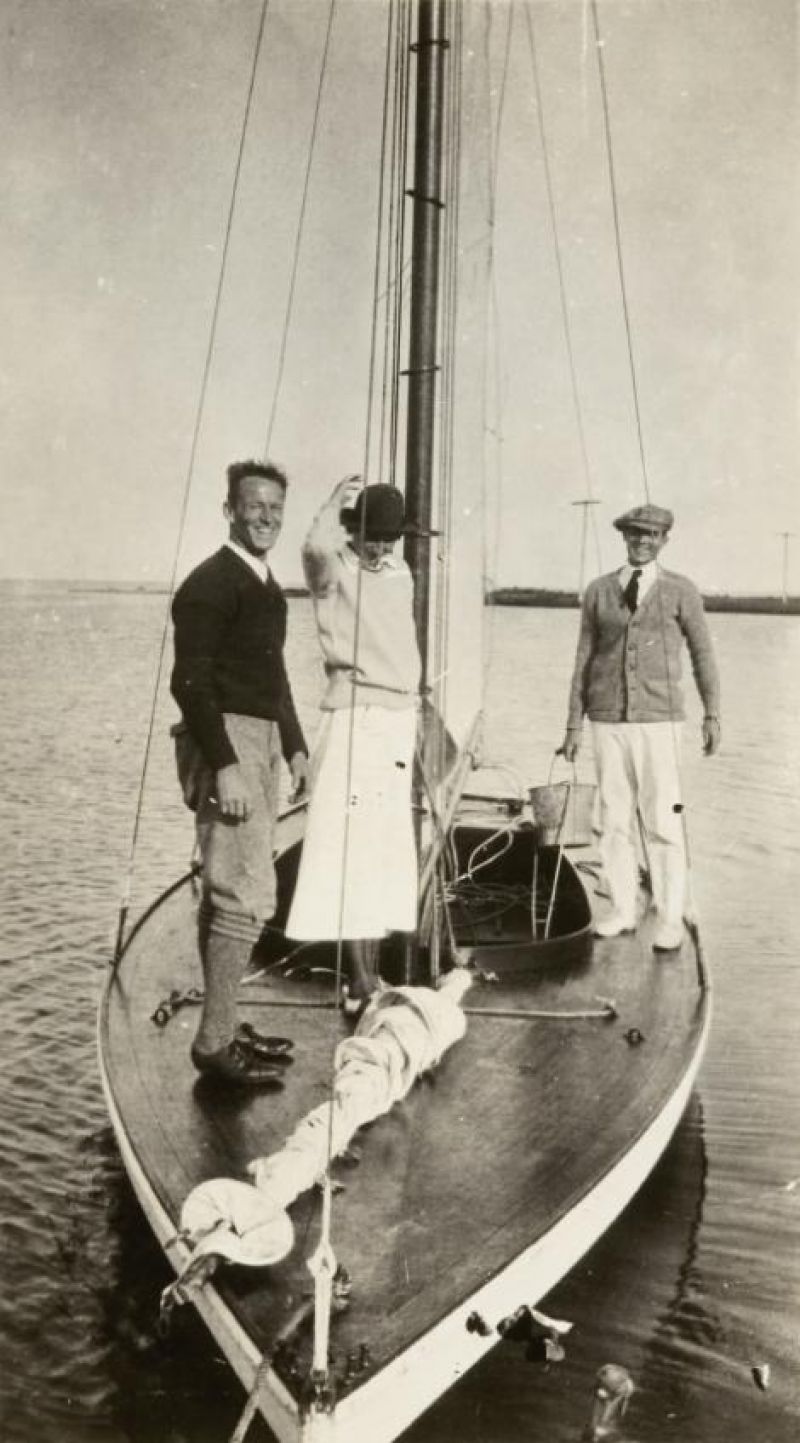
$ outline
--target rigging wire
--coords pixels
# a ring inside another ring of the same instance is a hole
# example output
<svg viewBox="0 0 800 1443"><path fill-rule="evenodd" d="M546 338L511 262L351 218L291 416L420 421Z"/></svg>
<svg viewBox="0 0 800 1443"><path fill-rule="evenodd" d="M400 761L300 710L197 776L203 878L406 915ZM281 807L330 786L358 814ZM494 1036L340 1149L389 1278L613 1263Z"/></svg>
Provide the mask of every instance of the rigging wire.
<svg viewBox="0 0 800 1443"><path fill-rule="evenodd" d="M132 836L120 907L112 964L118 966L123 949L125 928L129 911L136 851L140 832L145 783L154 734L160 682L169 632L170 607L175 588L180 551L187 517L189 497L193 479L217 332L245 146L249 126L256 79L265 31L269 0L263 0L259 18L227 212L221 257L188 459L182 494L177 535L169 581L168 593L155 673L152 699L139 782Z"/></svg>
<svg viewBox="0 0 800 1443"><path fill-rule="evenodd" d="M375 260L374 264L372 312L368 374L366 421L363 455L363 474L366 479L370 474L370 455L372 447L373 407L374 396L378 388L376 376L378 349L378 314L380 302L379 288L382 250L385 244L388 257L392 243L384 241L386 203L385 199L387 163L387 155L392 153L389 135L389 97L391 85L393 24L396 4L391 0L388 13L379 170ZM391 238L391 221L397 201L396 172L393 153L389 168L388 188L390 192L389 221L386 228ZM387 293L387 317L384 328L385 341L388 331L388 297ZM381 448L379 444L378 467L380 472ZM396 122L396 110L393 106L393 122ZM386 364L386 344L384 350L384 368ZM383 432L383 411L380 428ZM385 386L381 392L385 397Z"/></svg>
<svg viewBox="0 0 800 1443"><path fill-rule="evenodd" d="M594 501L594 490L586 434L585 421L578 383L576 361L567 295L563 258L544 110L540 70L531 1L526 0L525 7L526 27L533 80L533 85L542 155L545 184L558 282L559 295L573 404L583 470L588 497ZM600 546L594 511L590 509L590 520L600 569ZM584 577L581 573L581 589Z"/></svg>
<svg viewBox="0 0 800 1443"><path fill-rule="evenodd" d="M409 0L400 0L395 29L395 54L393 124L391 152L392 159L388 182L390 193L389 241L386 257L386 344L384 352L383 404L381 450L382 470L390 484L396 484L399 439L401 348L403 301L403 261L405 241L405 206L401 179L406 174L408 155L408 114L404 99L407 91L409 58L411 45L411 8Z"/></svg>
<svg viewBox="0 0 800 1443"><path fill-rule="evenodd" d="M338 1009L342 989L345 905L347 893L352 780L353 776L358 665L362 613L363 571L359 561L356 591L353 654L344 790L344 822L336 947L335 1003ZM378 297L384 210L384 178L387 145L389 80L392 48L391 38L394 8L393 2L389 7L388 16L377 209L376 244L373 277L373 298L368 377L368 391L365 420L362 485L367 473L372 431L372 408L375 385L375 370L377 351L377 327ZM329 1119L327 1164L328 1170L333 1160L332 1145L333 1112L331 1107ZM331 1101L334 1094L335 1072L335 1046L331 1064ZM364 543L366 520L366 507L362 512L360 542Z"/></svg>
<svg viewBox="0 0 800 1443"><path fill-rule="evenodd" d="M372 310L364 441L362 483L368 478L372 442L373 406L377 383L379 289L383 245L390 252L391 234L384 240L387 152L392 152L388 168L392 190L396 189L395 147L389 143L389 118L393 47L393 26L397 25L398 44L403 26L402 6L399 15L393 0L387 14L386 52L381 134ZM322 1209L319 1247L309 1265L317 1272L314 1314L315 1367L323 1371L327 1365L327 1341L331 1304L329 1281L336 1264L331 1242L332 1225L331 1208L336 1062L336 1045L334 1041L331 1057L325 1167L322 1179ZM361 637L363 590L363 569L359 558L355 606L355 617L344 792L344 818L336 947L335 992L335 1017L338 1010L342 987L345 910L348 887L348 862L355 737L359 646ZM360 542L363 549L366 526L366 507L362 510ZM330 1031L339 1031L335 1019ZM396 205L390 205L390 214L394 214Z"/></svg>
<svg viewBox="0 0 800 1443"><path fill-rule="evenodd" d="M650 488L644 441L636 362L635 357L623 250L621 221L612 140L604 50L605 43L601 31L597 0L590 0L594 29L608 174L616 257L633 401L643 486L646 499L650 501Z"/></svg>
<svg viewBox="0 0 800 1443"><path fill-rule="evenodd" d="M640 460L642 485L646 501L651 500L648 468L645 449L637 371L633 342L623 251L622 229L613 151L608 90L604 55L605 41L601 31L597 0L590 0L598 68L617 264ZM702 986L708 986L703 960L696 901L693 891L691 850L687 814L680 792L681 768L679 725L674 719L677 679L669 663L664 598L659 590L657 594L662 649L670 704L672 746L680 796L673 809L679 814L686 864L685 918L689 921L698 960L698 967ZM664 571L656 560L656 574L659 581ZM646 829L641 825L642 842L646 852Z"/></svg>
<svg viewBox="0 0 800 1443"><path fill-rule="evenodd" d="M461 53L461 12L456 10L453 17L453 29L449 57L452 63L448 66L444 114L442 196L444 206L443 281L441 296L441 325L442 345L437 510L436 586L434 599L435 637L433 692L433 779L430 788L432 815L440 817L440 801L445 779L445 735L437 720L446 714L448 679L446 644L450 610L450 577L449 565L453 536L452 483L454 461L454 429L457 313L457 243L459 204ZM439 892L434 874L431 895L431 978L438 978L440 933Z"/></svg>
<svg viewBox="0 0 800 1443"><path fill-rule="evenodd" d="M459 172L461 156L459 99L462 79L461 64L461 14L456 10L454 17L453 38L450 56L455 62L448 67L447 103L445 111L443 190L444 210L444 283L442 289L442 304L441 423L439 431L439 480L437 502L437 528L441 534L437 548L435 688L437 710L445 715L448 683L446 645L450 608L450 582L449 563L453 537L452 485L454 466L454 435L458 306L457 278L458 270ZM441 770L442 754L440 738L437 772Z"/></svg>
<svg viewBox="0 0 800 1443"><path fill-rule="evenodd" d="M488 528L484 530L483 585L496 584L499 562L500 532L505 480L503 465L503 420L505 408L504 375L501 365L502 344L500 310L495 262L495 247L499 154L505 108L510 61L514 6L509 7L494 136L490 135L487 150L488 242L486 260L487 282L487 326L493 339L491 373L494 384L494 405L493 426L489 426L488 405L489 377L489 346L484 351L484 434L494 436L494 450L496 497L495 516L490 560ZM483 37L483 50L487 113L492 125L491 80L491 36L493 11L487 0L484 16ZM484 627L485 669L487 676L491 670L495 642L496 620L493 608L484 608ZM488 510L484 485L484 510Z"/></svg>
<svg viewBox="0 0 800 1443"><path fill-rule="evenodd" d="M330 0L327 23L320 65L314 111L308 149L303 189L295 237L292 268L279 350L278 366L268 423L264 448L265 459L269 457L273 431L283 382L290 324L292 316L302 242L321 107L323 89L336 9L337 0Z"/></svg>

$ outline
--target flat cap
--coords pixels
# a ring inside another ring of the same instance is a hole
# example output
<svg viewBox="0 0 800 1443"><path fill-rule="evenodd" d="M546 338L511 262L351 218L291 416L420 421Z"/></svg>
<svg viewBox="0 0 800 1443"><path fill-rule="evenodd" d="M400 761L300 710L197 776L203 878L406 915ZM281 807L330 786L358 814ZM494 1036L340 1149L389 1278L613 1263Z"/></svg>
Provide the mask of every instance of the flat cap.
<svg viewBox="0 0 800 1443"><path fill-rule="evenodd" d="M614 520L613 525L618 531L658 528L668 531L673 526L674 516L670 510L648 503L630 509Z"/></svg>

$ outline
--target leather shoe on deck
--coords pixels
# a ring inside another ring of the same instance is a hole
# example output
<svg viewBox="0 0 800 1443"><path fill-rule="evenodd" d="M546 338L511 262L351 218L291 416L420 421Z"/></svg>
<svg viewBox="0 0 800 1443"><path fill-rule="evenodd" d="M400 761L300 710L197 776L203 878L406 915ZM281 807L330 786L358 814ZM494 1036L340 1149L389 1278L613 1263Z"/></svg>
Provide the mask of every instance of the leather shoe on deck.
<svg viewBox="0 0 800 1443"><path fill-rule="evenodd" d="M658 952L672 952L680 949L683 939L683 929L675 926L662 925L656 931L653 938L653 951Z"/></svg>
<svg viewBox="0 0 800 1443"><path fill-rule="evenodd" d="M595 924L593 930L595 936L606 939L635 932L635 919L625 917L618 913L613 912L609 915Z"/></svg>
<svg viewBox="0 0 800 1443"><path fill-rule="evenodd" d="M253 1052L259 1060L271 1062L276 1065L286 1067L293 1063L294 1059L291 1055L294 1044L291 1038L274 1035L266 1035L261 1033L248 1022L242 1022L237 1029L234 1039Z"/></svg>
<svg viewBox="0 0 800 1443"><path fill-rule="evenodd" d="M374 993L370 993L366 995L352 995L346 984L343 989L341 1000L341 1010L346 1020L353 1026L357 1026L367 1009Z"/></svg>
<svg viewBox="0 0 800 1443"><path fill-rule="evenodd" d="M202 1052L192 1045L191 1052L192 1062L202 1077L227 1086L243 1088L280 1090L284 1085L279 1068L259 1058L255 1051L236 1037L229 1045L213 1052Z"/></svg>

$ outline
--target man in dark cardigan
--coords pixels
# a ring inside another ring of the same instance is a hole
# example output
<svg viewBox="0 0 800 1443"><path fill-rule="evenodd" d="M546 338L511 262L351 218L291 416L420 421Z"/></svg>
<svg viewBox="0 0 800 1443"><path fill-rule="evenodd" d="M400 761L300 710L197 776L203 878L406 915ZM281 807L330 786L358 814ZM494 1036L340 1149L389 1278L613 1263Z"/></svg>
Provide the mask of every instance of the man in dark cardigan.
<svg viewBox="0 0 800 1443"><path fill-rule="evenodd" d="M191 1055L197 1070L224 1083L247 1087L274 1087L280 1079L274 1048L251 1028L237 1025L237 996L254 944L275 908L274 829L277 814L281 754L291 770L295 799L304 793L307 781L307 749L295 710L284 662L287 608L283 593L265 561L281 531L287 483L285 474L273 464L246 460L228 467L228 494L223 508L230 534L222 548L193 570L178 589L173 602L175 661L170 687L184 719L175 730L179 774L187 803L195 812L202 867L202 895L199 916L199 946L204 978L204 1004Z"/></svg>

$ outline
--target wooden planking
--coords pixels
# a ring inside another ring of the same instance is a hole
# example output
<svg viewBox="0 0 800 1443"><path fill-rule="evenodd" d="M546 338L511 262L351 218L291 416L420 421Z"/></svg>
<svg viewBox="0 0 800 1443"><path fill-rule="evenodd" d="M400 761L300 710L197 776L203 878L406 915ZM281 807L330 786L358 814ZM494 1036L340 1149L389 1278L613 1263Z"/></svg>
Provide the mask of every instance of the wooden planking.
<svg viewBox="0 0 800 1443"><path fill-rule="evenodd" d="M335 1201L334 1234L337 1255L354 1276L352 1309L335 1323L335 1344L345 1353L367 1339L377 1366L424 1332L544 1231L609 1167L659 1109L692 1051L697 1028L697 995L692 957L655 958L645 936L597 945L593 967L567 979L541 975L525 988L521 1005L570 1008L592 1004L595 989L616 998L621 1016L615 1023L542 1021L472 1016L467 1037L447 1056L432 1081L420 1084L405 1103L362 1134L359 1168L335 1167L348 1189ZM214 1175L242 1176L248 1158L277 1148L298 1117L326 1095L332 1044L345 1032L337 1014L302 1006L269 1006L276 989L248 989L246 1009L263 1030L292 1033L298 1062L288 1072L285 1093L225 1100L203 1091L187 1058L197 1016L188 1008L159 1031L148 1017L172 987L196 983L192 898L185 888L154 914L127 954L107 1000L104 1050L112 1089L138 1159L176 1225L182 1198L197 1182ZM292 1207L299 1243L291 1257L267 1275L228 1269L220 1289L263 1350L308 1282L304 1259L313 1241L318 1203L313 1193ZM518 987L475 988L467 1004L513 1007L520 999ZM639 1027L647 1041L633 1049L622 1038L629 1026ZM289 1002L298 989L283 987L274 999Z"/></svg>

